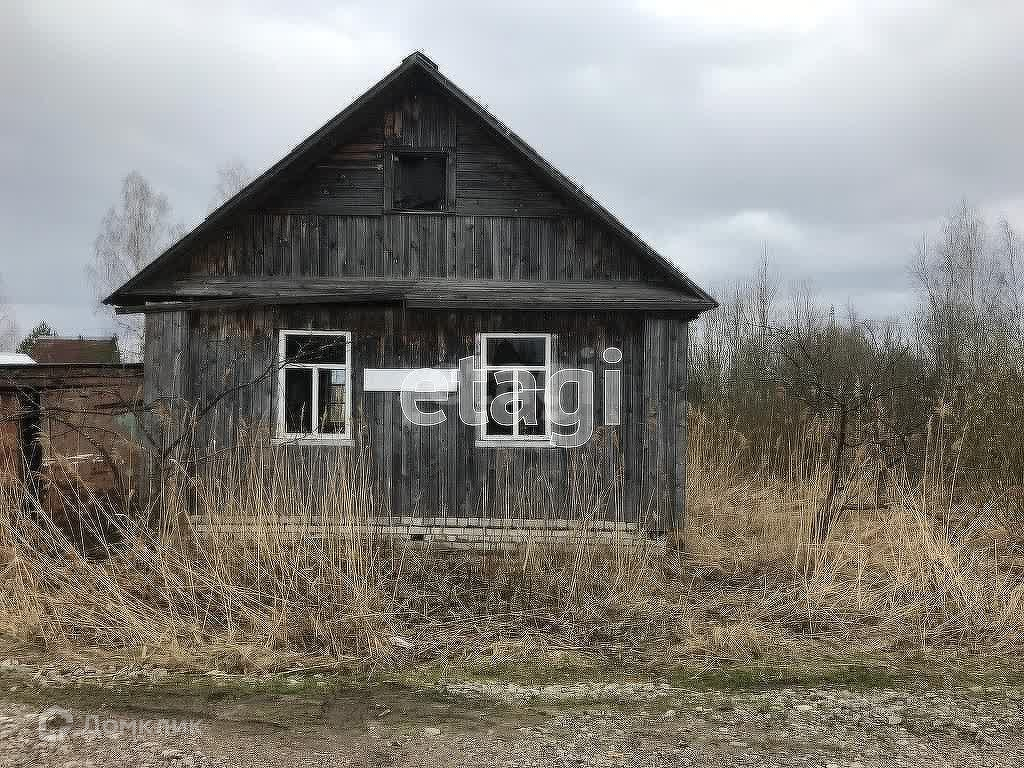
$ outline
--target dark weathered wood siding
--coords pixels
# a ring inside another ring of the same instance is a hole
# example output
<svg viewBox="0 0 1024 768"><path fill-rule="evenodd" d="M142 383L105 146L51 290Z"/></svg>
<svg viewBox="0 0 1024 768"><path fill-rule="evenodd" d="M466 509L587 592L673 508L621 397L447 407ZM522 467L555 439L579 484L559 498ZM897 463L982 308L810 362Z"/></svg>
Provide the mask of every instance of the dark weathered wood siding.
<svg viewBox="0 0 1024 768"><path fill-rule="evenodd" d="M663 281L667 275L593 217L569 206L463 107L447 100L431 86L412 79L373 107L359 129L338 137L336 145L298 177L283 182L281 187L227 225L206 236L192 251L185 265L176 265L172 276L203 275L338 277L419 276L500 279ZM443 213L394 213L386 209L388 171L393 150L413 148L443 150L449 154L450 202Z"/></svg>
<svg viewBox="0 0 1024 768"><path fill-rule="evenodd" d="M550 218L423 213L360 215L253 212L215 238L211 237L193 253L189 271L192 275L275 277L437 277L522 280L613 280L657 283L660 279L653 268L632 257L628 249L600 225L581 216Z"/></svg>
<svg viewBox="0 0 1024 768"><path fill-rule="evenodd" d="M609 498L598 516L610 521L636 522L652 530L665 530L681 519L683 511L686 324L677 317L625 313L492 312L488 311L413 311L391 306L300 305L150 314L147 329L146 399L179 398L203 412L198 435L202 449L230 446L240 426L273 427L276 399L277 331L283 328L350 330L353 340L353 419L358 433L357 446L287 446L297 462L334 461L345 452L365 449L371 451L381 489L388 494L393 514L431 520L500 517L501 495L517 489L496 487L504 473L546 478L555 494L563 493L574 448L478 448L475 428L460 423L456 393L443 404L447 422L437 427L416 427L403 418L397 393L363 392L364 367L457 367L460 358L474 354L477 333L491 331L554 332L555 367L589 368L595 375L595 436L607 461ZM610 367L622 370L621 426L604 427L603 374ZM623 349L622 363L608 367L600 356L609 345Z"/></svg>

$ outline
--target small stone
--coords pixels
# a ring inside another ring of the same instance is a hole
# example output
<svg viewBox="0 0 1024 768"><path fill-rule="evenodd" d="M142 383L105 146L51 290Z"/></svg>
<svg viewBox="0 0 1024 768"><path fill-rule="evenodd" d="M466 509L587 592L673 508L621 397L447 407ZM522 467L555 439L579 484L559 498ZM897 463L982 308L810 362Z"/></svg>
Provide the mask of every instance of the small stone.
<svg viewBox="0 0 1024 768"><path fill-rule="evenodd" d="M441 729L434 727L428 727L424 729L424 735L430 737L437 737L441 735Z"/></svg>

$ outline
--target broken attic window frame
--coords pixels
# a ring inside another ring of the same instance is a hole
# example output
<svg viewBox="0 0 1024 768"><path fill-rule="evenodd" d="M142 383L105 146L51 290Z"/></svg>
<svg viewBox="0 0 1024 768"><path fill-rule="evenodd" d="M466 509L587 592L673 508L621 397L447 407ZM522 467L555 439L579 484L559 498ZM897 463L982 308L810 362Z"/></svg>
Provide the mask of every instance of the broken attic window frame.
<svg viewBox="0 0 1024 768"><path fill-rule="evenodd" d="M444 151L402 151L393 153L391 167L391 209L398 212L426 213L447 211L448 206L448 190L451 165L448 153Z"/></svg>

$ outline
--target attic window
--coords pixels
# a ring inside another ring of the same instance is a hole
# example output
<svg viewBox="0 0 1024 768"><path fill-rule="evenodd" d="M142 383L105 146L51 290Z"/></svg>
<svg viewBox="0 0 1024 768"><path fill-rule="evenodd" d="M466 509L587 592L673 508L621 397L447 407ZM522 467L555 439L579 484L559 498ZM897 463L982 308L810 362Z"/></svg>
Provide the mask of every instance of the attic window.
<svg viewBox="0 0 1024 768"><path fill-rule="evenodd" d="M397 210L410 211L443 211L445 206L445 193L447 173L447 156L442 153L401 153L394 156L393 208Z"/></svg>

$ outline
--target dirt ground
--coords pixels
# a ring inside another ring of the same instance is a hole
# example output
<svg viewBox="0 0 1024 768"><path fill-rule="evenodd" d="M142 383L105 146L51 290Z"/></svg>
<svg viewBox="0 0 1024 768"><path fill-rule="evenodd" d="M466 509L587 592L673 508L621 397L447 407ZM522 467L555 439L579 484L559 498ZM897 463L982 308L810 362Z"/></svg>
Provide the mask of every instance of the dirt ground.
<svg viewBox="0 0 1024 768"><path fill-rule="evenodd" d="M1024 695L1012 685L863 687L825 685L734 689L686 689L655 681L627 682L592 681L532 688L495 681L400 687L339 687L324 675L278 677L254 688L214 676L186 682L156 671L106 675L99 670L54 674L9 660L0 665L0 766L200 768L227 766L608 766L797 765L858 768L870 766L1018 766L1024 754Z"/></svg>

